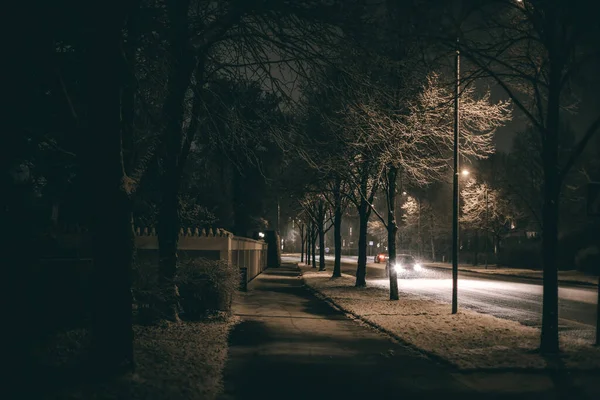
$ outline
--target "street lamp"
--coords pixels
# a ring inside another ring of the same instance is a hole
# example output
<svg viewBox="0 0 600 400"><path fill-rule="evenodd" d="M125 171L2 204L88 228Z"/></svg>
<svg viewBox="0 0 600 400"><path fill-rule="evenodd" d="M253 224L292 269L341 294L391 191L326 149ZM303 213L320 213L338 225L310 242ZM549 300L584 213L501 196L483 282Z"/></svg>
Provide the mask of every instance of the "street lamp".
<svg viewBox="0 0 600 400"><path fill-rule="evenodd" d="M452 234L452 314L457 314L457 292L458 270L458 254L459 242L458 231L459 227L458 223L459 193L459 140L460 118L459 112L460 76L460 61L459 40L457 36L455 64L455 77L456 79L454 97L454 131L453 162L453 211Z"/></svg>
<svg viewBox="0 0 600 400"><path fill-rule="evenodd" d="M463 176L467 176L471 173L467 170L466 169L462 170L462 172L461 172Z"/></svg>

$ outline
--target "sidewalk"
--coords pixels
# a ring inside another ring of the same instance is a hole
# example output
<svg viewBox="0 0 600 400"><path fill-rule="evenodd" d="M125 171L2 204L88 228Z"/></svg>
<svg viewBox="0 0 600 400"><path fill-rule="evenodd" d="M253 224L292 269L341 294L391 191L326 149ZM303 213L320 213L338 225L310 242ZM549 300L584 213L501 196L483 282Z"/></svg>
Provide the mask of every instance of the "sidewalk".
<svg viewBox="0 0 600 400"><path fill-rule="evenodd" d="M540 280L543 276L542 270L537 270L517 268L498 267L495 265L490 265L486 268L481 266L474 266L467 264L459 264L458 269L461 271L486 274L515 277ZM571 270L567 271L558 271L558 277L559 283L593 286L597 286L598 282L598 276L588 275L576 270ZM430 268L451 269L452 265L449 263L424 263L423 265Z"/></svg>
<svg viewBox="0 0 600 400"><path fill-rule="evenodd" d="M377 399L398 398L434 398L459 396L463 399L496 398L556 398L548 395L549 386L529 388L525 379L522 393L508 392L502 387L508 378L514 381L515 377L498 374L492 377L459 374L437 363L346 316L318 298L305 288L297 266L285 265L280 268L267 270L250 284L248 293L239 294L234 303L234 313L243 320L235 327L230 336L229 358L225 370L224 383L225 389L221 399L340 399L371 398Z"/></svg>

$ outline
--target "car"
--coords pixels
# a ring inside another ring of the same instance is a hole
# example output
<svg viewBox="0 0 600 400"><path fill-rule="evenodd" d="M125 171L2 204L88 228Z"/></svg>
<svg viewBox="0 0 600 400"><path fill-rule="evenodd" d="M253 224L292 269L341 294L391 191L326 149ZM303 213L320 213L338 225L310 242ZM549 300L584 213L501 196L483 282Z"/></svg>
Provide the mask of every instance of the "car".
<svg viewBox="0 0 600 400"><path fill-rule="evenodd" d="M410 275L417 274L422 271L422 267L420 263L412 256L408 254L401 254L396 256L396 259L392 266L399 275Z"/></svg>
<svg viewBox="0 0 600 400"><path fill-rule="evenodd" d="M377 253L379 254L375 255L374 260L375 263L381 263L387 261L388 257L389 256L385 253Z"/></svg>

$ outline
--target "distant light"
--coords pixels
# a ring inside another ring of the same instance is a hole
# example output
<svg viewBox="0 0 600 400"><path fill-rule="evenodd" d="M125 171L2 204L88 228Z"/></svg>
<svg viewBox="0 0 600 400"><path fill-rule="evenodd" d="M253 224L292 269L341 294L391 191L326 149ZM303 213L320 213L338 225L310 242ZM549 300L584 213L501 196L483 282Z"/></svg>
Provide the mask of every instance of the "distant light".
<svg viewBox="0 0 600 400"><path fill-rule="evenodd" d="M264 238L265 236L266 235L262 232L259 232L258 234L260 238Z"/></svg>
<svg viewBox="0 0 600 400"><path fill-rule="evenodd" d="M402 195L406 196L408 194L406 193L408 192L404 191L403 190Z"/></svg>
<svg viewBox="0 0 600 400"><path fill-rule="evenodd" d="M469 171L465 169L466 170L462 170L462 174L463 176L467 176L471 173Z"/></svg>

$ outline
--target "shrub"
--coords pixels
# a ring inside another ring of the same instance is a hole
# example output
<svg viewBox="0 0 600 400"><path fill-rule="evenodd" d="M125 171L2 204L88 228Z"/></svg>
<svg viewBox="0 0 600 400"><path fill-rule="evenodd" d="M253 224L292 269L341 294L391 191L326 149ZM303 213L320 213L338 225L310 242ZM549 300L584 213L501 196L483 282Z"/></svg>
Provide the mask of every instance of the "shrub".
<svg viewBox="0 0 600 400"><path fill-rule="evenodd" d="M595 267L598 257L597 245L598 226L592 223L581 227L573 231L563 233L559 238L557 259L558 257L558 265L559 269L577 269L584 272L593 273L599 267Z"/></svg>
<svg viewBox="0 0 600 400"><path fill-rule="evenodd" d="M516 268L541 269L542 265L540 248L540 244L536 241L531 243L515 244L507 245L500 250L498 254L498 264L504 266Z"/></svg>
<svg viewBox="0 0 600 400"><path fill-rule="evenodd" d="M229 312L231 307L231 301L234 291L238 288L240 276L238 268L222 260L209 260L201 258L187 259L179 264L176 281L180 296L180 304L183 310L183 318L190 320L196 320L207 316L212 313Z"/></svg>
<svg viewBox="0 0 600 400"><path fill-rule="evenodd" d="M598 248L594 246L590 246L579 251L576 256L576 261L577 269L583 272L596 275L600 274L600 253Z"/></svg>

